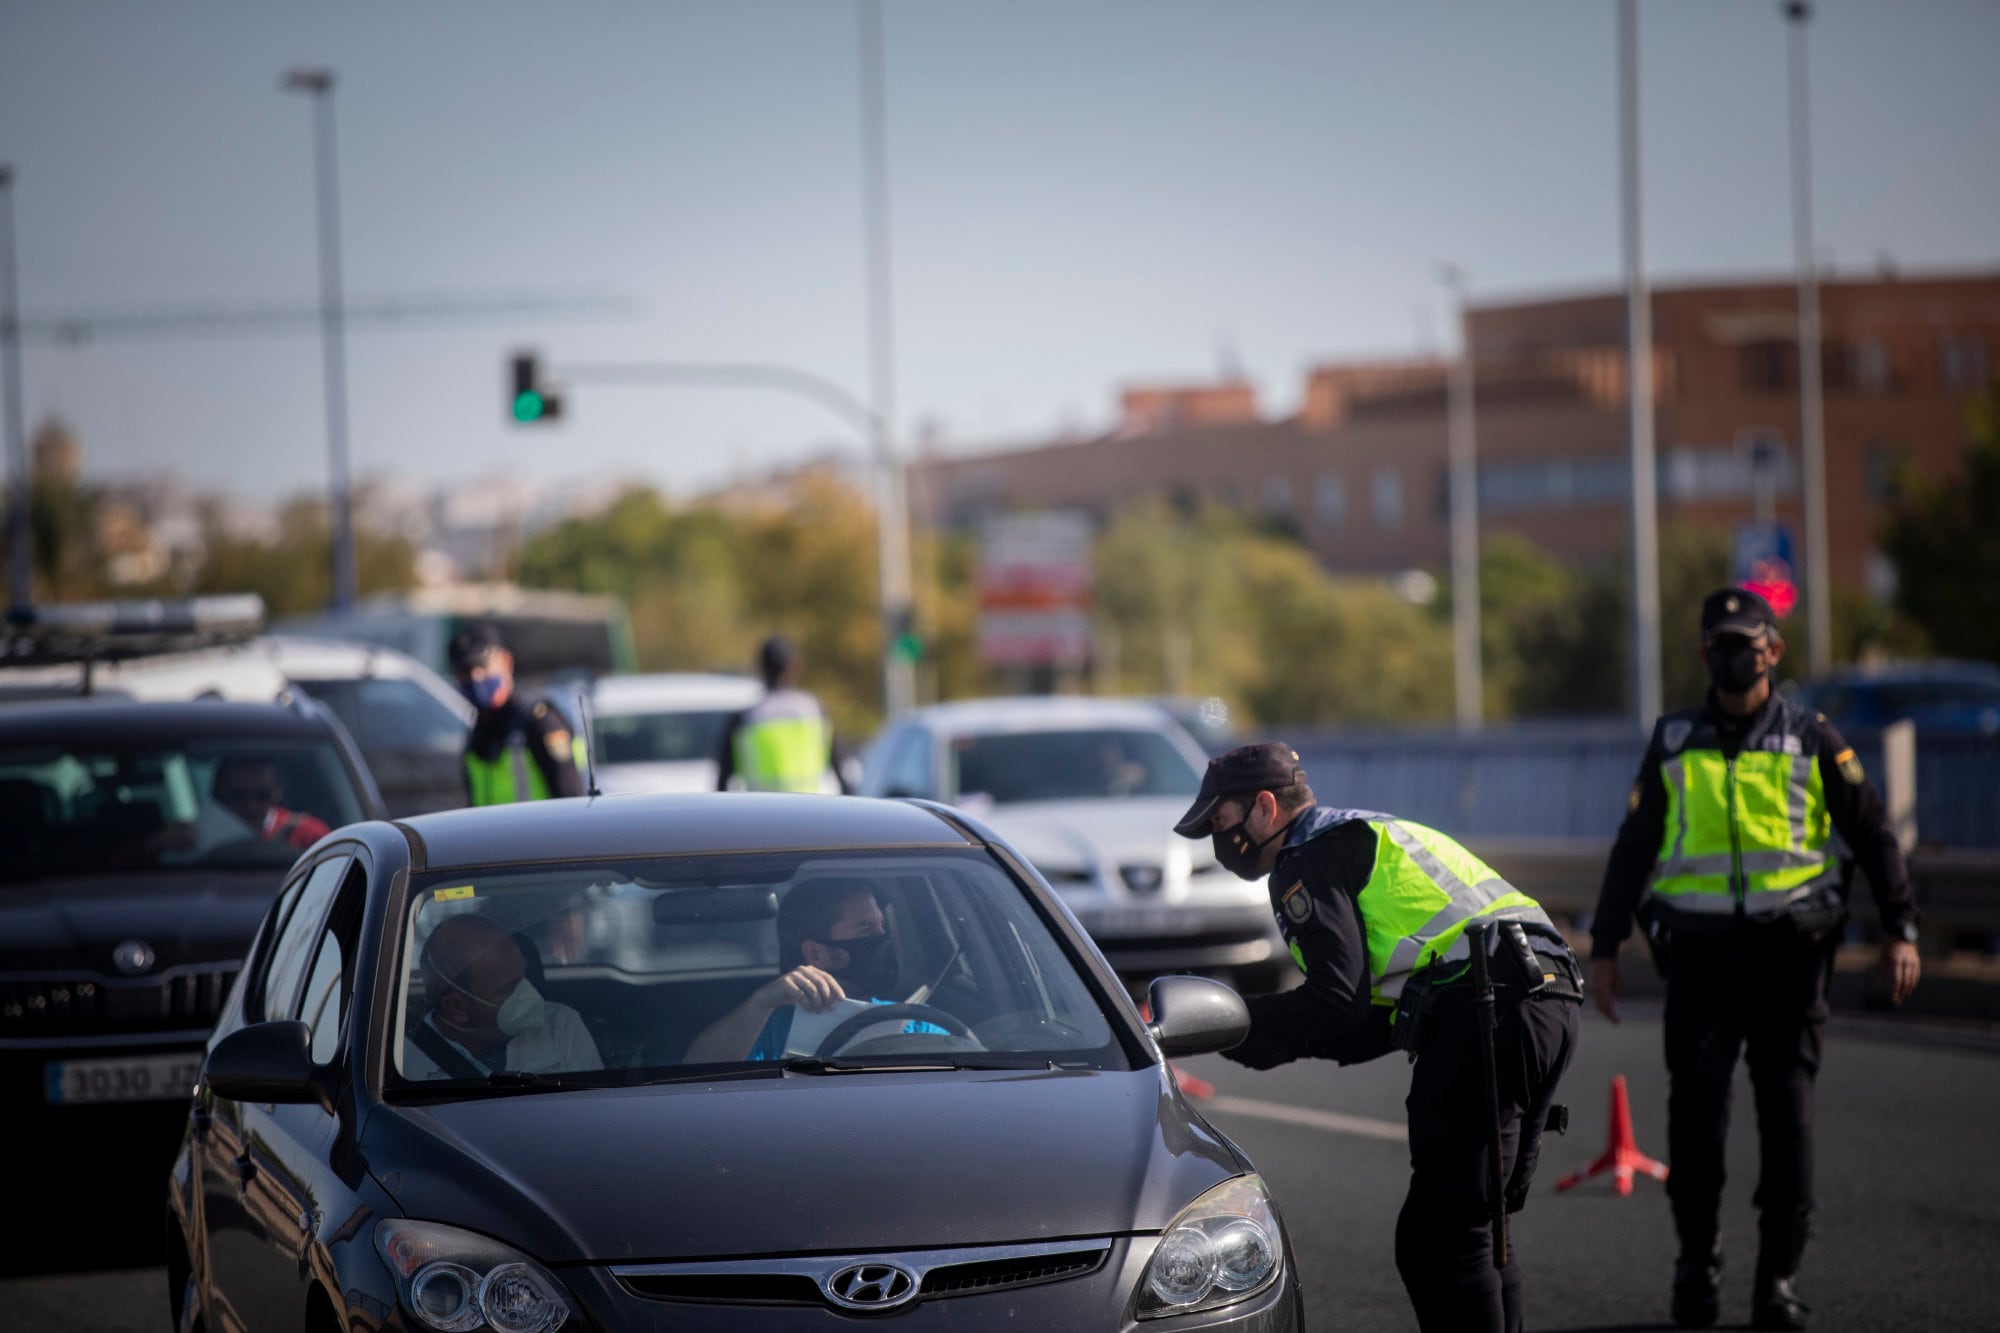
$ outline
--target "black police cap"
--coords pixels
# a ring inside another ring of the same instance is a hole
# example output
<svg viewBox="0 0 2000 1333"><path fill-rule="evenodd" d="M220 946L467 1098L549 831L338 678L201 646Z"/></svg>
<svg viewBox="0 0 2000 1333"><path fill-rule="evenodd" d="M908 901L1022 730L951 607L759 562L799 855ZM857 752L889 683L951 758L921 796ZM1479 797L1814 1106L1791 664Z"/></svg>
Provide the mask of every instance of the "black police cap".
<svg viewBox="0 0 2000 1333"><path fill-rule="evenodd" d="M489 653L504 646L497 629L490 624L480 623L463 627L452 639L448 647L448 658L453 671L465 674L481 663Z"/></svg>
<svg viewBox="0 0 2000 1333"><path fill-rule="evenodd" d="M780 634L773 634L764 641L759 650L758 658L760 669L766 677L780 676L798 660L798 650L791 640Z"/></svg>
<svg viewBox="0 0 2000 1333"><path fill-rule="evenodd" d="M1720 633L1736 633L1752 635L1775 630L1777 617L1769 602L1758 593L1739 587L1730 587L1713 592L1703 602L1701 613L1701 632L1704 638Z"/></svg>
<svg viewBox="0 0 2000 1333"><path fill-rule="evenodd" d="M1211 834L1210 822L1216 805L1225 797L1287 787L1306 779L1297 752L1282 742L1265 742L1238 747L1210 760L1194 802L1175 827L1175 832L1186 838L1201 838Z"/></svg>

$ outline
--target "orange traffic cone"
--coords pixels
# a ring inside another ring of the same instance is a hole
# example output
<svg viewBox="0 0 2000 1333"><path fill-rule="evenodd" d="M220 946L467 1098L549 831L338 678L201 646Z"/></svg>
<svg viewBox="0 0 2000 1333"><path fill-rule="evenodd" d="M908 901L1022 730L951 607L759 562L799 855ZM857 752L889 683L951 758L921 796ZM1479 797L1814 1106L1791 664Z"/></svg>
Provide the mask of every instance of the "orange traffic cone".
<svg viewBox="0 0 2000 1333"><path fill-rule="evenodd" d="M1642 1172L1662 1182L1668 1177L1668 1167L1640 1152L1637 1146L1632 1124L1625 1076L1617 1075L1612 1079L1609 1121L1609 1140L1605 1153L1583 1170L1570 1174L1557 1182L1555 1188L1559 1193L1607 1172L1613 1173L1615 1189L1619 1195L1630 1197L1635 1173Z"/></svg>

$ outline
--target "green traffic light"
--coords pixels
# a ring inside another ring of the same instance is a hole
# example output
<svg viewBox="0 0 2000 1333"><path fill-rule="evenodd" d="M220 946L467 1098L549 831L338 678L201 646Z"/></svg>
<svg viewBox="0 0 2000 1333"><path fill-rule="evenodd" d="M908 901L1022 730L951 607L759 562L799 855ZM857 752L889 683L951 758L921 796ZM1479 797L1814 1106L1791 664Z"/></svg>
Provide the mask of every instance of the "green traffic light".
<svg viewBox="0 0 2000 1333"><path fill-rule="evenodd" d="M544 414L546 405L543 396L531 390L517 394L513 404L513 415L518 422L530 422L540 419Z"/></svg>
<svg viewBox="0 0 2000 1333"><path fill-rule="evenodd" d="M916 663L922 657L922 640L913 632L906 632L897 636L893 642L892 653L897 659L907 663Z"/></svg>

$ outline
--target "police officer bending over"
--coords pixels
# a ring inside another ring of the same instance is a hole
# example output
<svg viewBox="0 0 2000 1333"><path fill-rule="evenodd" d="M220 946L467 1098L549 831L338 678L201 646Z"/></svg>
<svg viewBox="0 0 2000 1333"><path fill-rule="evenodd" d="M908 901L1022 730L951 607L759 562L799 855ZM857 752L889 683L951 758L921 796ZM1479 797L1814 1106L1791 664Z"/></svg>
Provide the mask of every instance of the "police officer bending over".
<svg viewBox="0 0 2000 1333"><path fill-rule="evenodd" d="M1814 1203L1810 1134L1814 1077L1821 1059L1828 973L1846 914L1845 868L1831 853L1829 834L1837 831L1870 878L1883 924L1882 969L1898 1005L1918 982L1917 918L1903 858L1886 821L1883 803L1844 740L1823 718L1773 691L1769 674L1784 654L1771 606L1752 591L1729 587L1707 597L1701 611L1702 652L1713 686L1702 708L1660 718L1639 773L1604 879L1593 927L1592 987L1598 1007L1615 1022L1623 986L1616 955L1636 912L1646 923L1666 976L1665 1043L1669 1075L1669 1193L1680 1245L1671 1301L1672 1316L1681 1327L1708 1327L1717 1320L1723 1258L1717 1240L1731 1085L1738 1054L1746 1051L1761 1136L1759 1251L1752 1314L1758 1329L1804 1329L1808 1311L1792 1291Z"/></svg>
<svg viewBox="0 0 2000 1333"><path fill-rule="evenodd" d="M516 687L512 657L491 625L474 625L460 631L449 644L449 657L458 689L479 710L462 756L468 804L475 807L585 794L580 774L582 743L572 735L562 715L544 700L524 696Z"/></svg>
<svg viewBox="0 0 2000 1333"><path fill-rule="evenodd" d="M1498 1125L1505 1209L1516 1212L1525 1204L1545 1122L1577 1038L1581 991L1578 964L1542 909L1452 840L1430 829L1380 813L1318 806L1294 751L1279 742L1237 748L1210 762L1196 800L1175 830L1186 838L1212 837L1218 862L1246 881L1267 875L1272 907L1305 980L1298 989L1248 998L1252 1024L1248 1038L1225 1057L1259 1070L1308 1056L1353 1064L1406 1048L1416 1064L1407 1105L1413 1178L1396 1227L1396 1261L1423 1330L1434 1333L1522 1329L1522 1278L1517 1254L1495 1268L1491 1232L1493 1112L1485 1076L1466 929L1487 926L1495 985Z"/></svg>

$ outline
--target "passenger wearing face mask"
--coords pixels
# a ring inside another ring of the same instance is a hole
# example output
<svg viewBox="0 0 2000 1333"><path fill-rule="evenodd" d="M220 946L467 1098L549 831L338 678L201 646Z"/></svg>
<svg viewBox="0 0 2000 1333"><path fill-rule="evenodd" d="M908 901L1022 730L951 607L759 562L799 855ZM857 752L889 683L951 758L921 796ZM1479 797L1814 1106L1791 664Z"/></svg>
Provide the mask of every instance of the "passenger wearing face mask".
<svg viewBox="0 0 2000 1333"><path fill-rule="evenodd" d="M504 927L476 915L454 915L440 922L427 940L419 962L429 1008L421 1021L410 1030L404 1045L402 1071L410 1079L479 1078L503 1071L551 1074L602 1069L600 1054L581 1016L569 1006L545 1001L529 977L520 944Z"/></svg>
<svg viewBox="0 0 2000 1333"><path fill-rule="evenodd" d="M1824 717L1775 692L1770 675L1785 651L1770 604L1748 589L1725 588L1706 598L1701 611L1701 652L1712 686L1702 708L1660 718L1632 790L1594 914L1591 984L1597 1006L1615 1023L1623 985L1616 954L1636 915L1644 922L1666 979L1665 1044L1669 1075L1669 1193L1680 1246L1670 1298L1671 1315L1680 1327L1708 1327L1717 1321L1723 1258L1717 1232L1731 1089L1738 1052L1745 1054L1755 1095L1761 1146L1759 1247L1751 1318L1758 1329L1804 1329L1809 1311L1792 1290L1814 1204L1811 1145L1813 1081L1821 1058L1828 974L1845 919L1848 876L1829 839L1837 833L1870 880L1882 921L1881 967L1891 1002L1900 1004L1918 982L1917 921L1906 868L1880 798L1850 748Z"/></svg>
<svg viewBox="0 0 2000 1333"><path fill-rule="evenodd" d="M1504 1200L1508 1212L1524 1207L1557 1087L1575 1046L1581 998L1580 969L1559 932L1538 905L1445 835L1387 814L1319 806L1293 749L1274 742L1240 747L1210 761L1194 803L1174 829L1188 839L1211 837L1219 864L1247 881L1267 876L1271 907L1305 980L1295 989L1247 998L1252 1024L1247 1039L1224 1056L1258 1070L1310 1056L1352 1064L1404 1049L1415 1064L1407 1106L1412 1179L1396 1225L1395 1259L1422 1329L1429 1333L1515 1333L1523 1327L1522 1273L1516 1244L1498 1269L1493 1263L1489 1171L1493 1103L1485 1083L1468 926L1486 924L1495 995L1494 1047Z"/></svg>
<svg viewBox="0 0 2000 1333"><path fill-rule="evenodd" d="M781 973L696 1037L684 1059L695 1064L740 1060L774 1060L784 1058L797 1012L821 1014L849 999L875 1004L896 1003L900 972L895 936L873 890L852 880L825 879L800 882L785 895L777 920ZM945 1028L914 1019L901 1030L946 1035Z"/></svg>
<svg viewBox="0 0 2000 1333"><path fill-rule="evenodd" d="M516 687L513 659L492 626L476 624L458 632L449 644L449 656L457 688L479 710L462 755L467 801L473 807L585 794L579 771L583 766L582 741L572 735L560 713L544 700L528 696Z"/></svg>

